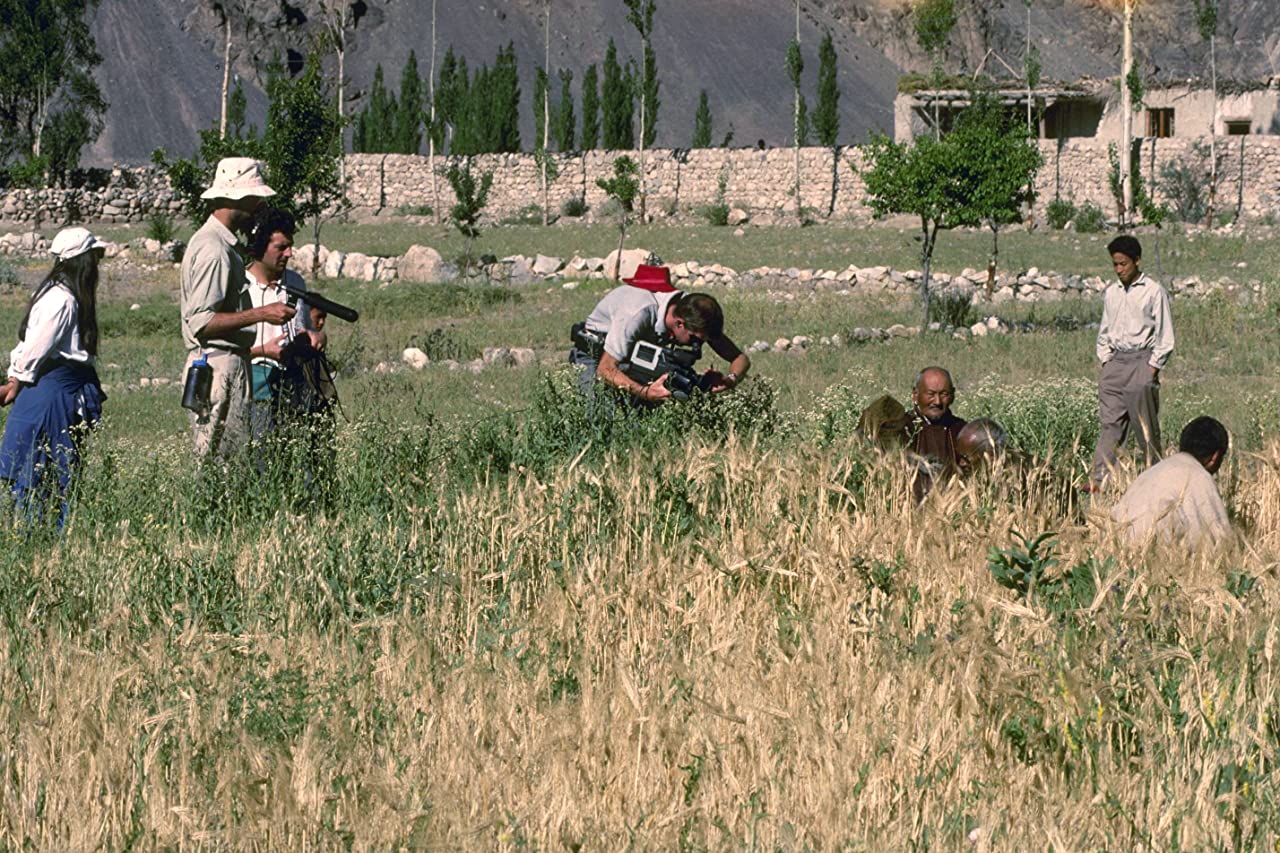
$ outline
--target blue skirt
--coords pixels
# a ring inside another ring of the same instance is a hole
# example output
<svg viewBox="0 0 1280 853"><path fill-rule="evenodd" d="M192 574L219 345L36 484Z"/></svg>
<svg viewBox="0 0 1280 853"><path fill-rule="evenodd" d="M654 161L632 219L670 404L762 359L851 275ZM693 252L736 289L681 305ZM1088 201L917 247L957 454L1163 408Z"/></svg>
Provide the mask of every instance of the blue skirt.
<svg viewBox="0 0 1280 853"><path fill-rule="evenodd" d="M34 385L24 388L18 396L6 422L0 446L0 478L11 482L15 495L21 499L28 491L45 483L56 488L58 494L65 494L77 464L77 434L80 428L92 427L100 418L105 396L93 365L67 362L57 362L39 375Z"/></svg>

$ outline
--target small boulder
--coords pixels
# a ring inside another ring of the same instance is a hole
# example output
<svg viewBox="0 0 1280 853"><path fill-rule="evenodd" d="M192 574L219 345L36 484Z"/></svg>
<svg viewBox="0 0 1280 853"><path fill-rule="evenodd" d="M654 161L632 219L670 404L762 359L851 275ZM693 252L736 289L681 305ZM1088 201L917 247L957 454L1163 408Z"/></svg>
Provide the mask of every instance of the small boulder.
<svg viewBox="0 0 1280 853"><path fill-rule="evenodd" d="M510 348L510 354L512 361L514 367L522 368L536 365L537 361L537 357L535 352L532 348L522 347Z"/></svg>
<svg viewBox="0 0 1280 853"><path fill-rule="evenodd" d="M619 254L616 250L612 252L603 260L603 271L611 278L614 274L615 264L619 264L619 280L633 277L638 266L647 262L652 252L646 249L625 249L621 254L619 262Z"/></svg>
<svg viewBox="0 0 1280 853"><path fill-rule="evenodd" d="M404 350L402 354L402 362L412 368L418 370L425 368L431 361L424 351L416 347L409 347Z"/></svg>
<svg viewBox="0 0 1280 853"><path fill-rule="evenodd" d="M727 224L732 227L742 226L750 221L750 217L748 213L740 208L734 208L729 211L728 216Z"/></svg>
<svg viewBox="0 0 1280 853"><path fill-rule="evenodd" d="M345 252L335 250L331 250L325 260L323 267L323 273L324 277L332 279L340 277L343 273L344 264L347 256Z"/></svg>
<svg viewBox="0 0 1280 853"><path fill-rule="evenodd" d="M749 345L748 351L752 353L768 352L771 348L769 344L766 341L758 340Z"/></svg>
<svg viewBox="0 0 1280 853"><path fill-rule="evenodd" d="M559 258L538 254L535 259L532 268L533 272L537 275L542 276L551 276L560 271L564 265L563 260Z"/></svg>
<svg viewBox="0 0 1280 853"><path fill-rule="evenodd" d="M790 339L783 337L776 339L772 346L772 349L778 351L786 351L790 349L792 344Z"/></svg>
<svg viewBox="0 0 1280 853"><path fill-rule="evenodd" d="M485 366L513 367L516 363L515 359L510 349L505 347L486 347L483 351L482 361Z"/></svg>
<svg viewBox="0 0 1280 853"><path fill-rule="evenodd" d="M437 282L453 278L456 274L444 260L438 251L431 247L414 244L399 258L397 269L399 278L407 281L420 282Z"/></svg>

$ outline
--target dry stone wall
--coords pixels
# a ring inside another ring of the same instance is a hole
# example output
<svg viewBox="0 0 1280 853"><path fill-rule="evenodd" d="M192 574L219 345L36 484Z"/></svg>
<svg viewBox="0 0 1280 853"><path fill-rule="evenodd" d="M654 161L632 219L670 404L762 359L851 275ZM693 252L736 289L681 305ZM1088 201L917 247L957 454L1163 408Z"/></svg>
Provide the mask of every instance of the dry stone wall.
<svg viewBox="0 0 1280 853"><path fill-rule="evenodd" d="M756 223L795 220L794 153L791 149L652 150L644 155L649 214L655 218L698 219L704 207L721 202L746 212ZM0 221L57 224L73 221L142 222L155 212L175 214L181 209L162 172L152 166L89 171L84 187L0 190ZM428 157L416 155L348 154L349 195L357 215L435 208L445 211L455 202L446 179L432 176ZM1218 210L1240 210L1247 220L1271 216L1280 200L1280 137L1272 136L1219 137ZM863 154L857 146L835 149L807 148L800 151L801 201L809 218L865 221L871 217L862 176ZM1041 140L1044 163L1037 180L1039 208L1056 198L1097 204L1110 215L1115 208L1108 185L1109 157L1106 143L1092 139ZM496 222L540 211L542 199L540 170L532 154L504 154L473 157L473 169L495 174L486 216ZM547 190L551 210L558 212L566 201L584 199L591 217L602 215L608 200L595 181L609 177L618 152L594 151L553 157L557 174ZM1207 173L1207 139L1142 139L1138 144L1142 175L1161 201L1161 170L1169 162L1181 162ZM452 160L441 157L435 165L441 172Z"/></svg>

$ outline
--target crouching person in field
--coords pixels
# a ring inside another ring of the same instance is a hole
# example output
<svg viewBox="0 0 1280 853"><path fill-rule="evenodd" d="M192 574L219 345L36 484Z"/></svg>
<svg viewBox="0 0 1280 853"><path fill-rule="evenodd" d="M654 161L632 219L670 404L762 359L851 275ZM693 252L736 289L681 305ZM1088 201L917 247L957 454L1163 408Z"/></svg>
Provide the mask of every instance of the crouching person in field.
<svg viewBox="0 0 1280 853"><path fill-rule="evenodd" d="M858 432L884 450L907 449L914 465L913 490L916 500L922 500L936 481L950 477L957 472L956 438L966 422L952 413L951 407L955 399L955 387L950 373L941 366L924 367L918 374L911 390L912 409L908 411L893 397L885 395L873 401L860 415Z"/></svg>
<svg viewBox="0 0 1280 853"><path fill-rule="evenodd" d="M682 399L695 389L715 393L733 390L750 370L750 359L723 333L724 319L720 305L708 294L682 292L672 285L668 268L641 264L634 276L602 297L585 322L573 326L573 348L568 359L581 370L581 388L588 399L593 399L597 380L629 396L637 407L651 408L673 399ZM699 375L691 367L699 359L704 341L730 365L727 373L709 370Z"/></svg>
<svg viewBox="0 0 1280 853"><path fill-rule="evenodd" d="M1228 514L1212 477L1223 463L1229 444L1229 436L1224 426L1214 418L1201 416L1188 423L1181 433L1178 452L1145 471L1134 480L1110 514L1131 542L1139 543L1152 539L1172 540L1190 548L1227 541L1232 535Z"/></svg>

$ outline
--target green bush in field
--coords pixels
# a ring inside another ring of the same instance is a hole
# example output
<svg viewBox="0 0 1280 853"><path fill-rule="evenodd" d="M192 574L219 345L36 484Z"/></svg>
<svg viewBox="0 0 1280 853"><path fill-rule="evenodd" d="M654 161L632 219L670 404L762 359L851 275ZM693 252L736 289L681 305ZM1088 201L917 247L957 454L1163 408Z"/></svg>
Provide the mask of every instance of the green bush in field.
<svg viewBox="0 0 1280 853"><path fill-rule="evenodd" d="M954 292L947 292L939 295L931 305L931 315L934 320L946 326L957 328L967 328L973 324L975 316L971 297L968 293Z"/></svg>
<svg viewBox="0 0 1280 853"><path fill-rule="evenodd" d="M964 393L963 412L966 418L990 417L1007 429L1012 446L1038 455L1060 459L1076 458L1084 460L1092 451L1097 439L1097 388L1095 383L1082 379L1056 379L1021 385L1007 385L997 377L985 377Z"/></svg>
<svg viewBox="0 0 1280 853"><path fill-rule="evenodd" d="M1078 208L1074 219L1076 230L1080 233L1098 233L1104 230L1106 226L1106 218L1102 209L1095 204L1087 202Z"/></svg>
<svg viewBox="0 0 1280 853"><path fill-rule="evenodd" d="M579 218L585 215L588 210L588 206L584 198L580 196L576 196L564 200L561 205L561 212L562 216L572 218Z"/></svg>
<svg viewBox="0 0 1280 853"><path fill-rule="evenodd" d="M176 226L171 216L161 212L153 212L147 220L147 237L156 240L162 244L170 242L176 234Z"/></svg>
<svg viewBox="0 0 1280 853"><path fill-rule="evenodd" d="M723 202L710 204L703 207L700 212L707 223L714 227L723 227L728 225L728 222L730 210L727 204Z"/></svg>
<svg viewBox="0 0 1280 853"><path fill-rule="evenodd" d="M1055 198L1046 205L1046 219L1051 228L1055 230L1061 230L1076 217L1077 209L1073 202L1065 199Z"/></svg>
<svg viewBox="0 0 1280 853"><path fill-rule="evenodd" d="M0 288L11 288L19 286L20 280L16 269L12 263L3 257L0 257Z"/></svg>

